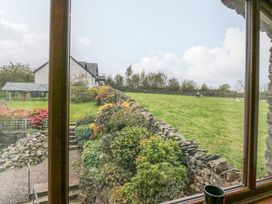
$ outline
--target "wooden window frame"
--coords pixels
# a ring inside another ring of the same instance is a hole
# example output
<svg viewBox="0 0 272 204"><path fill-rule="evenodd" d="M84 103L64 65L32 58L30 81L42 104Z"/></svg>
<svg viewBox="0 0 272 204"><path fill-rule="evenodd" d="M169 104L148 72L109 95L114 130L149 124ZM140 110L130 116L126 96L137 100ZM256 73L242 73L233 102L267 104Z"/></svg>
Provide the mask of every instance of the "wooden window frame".
<svg viewBox="0 0 272 204"><path fill-rule="evenodd" d="M49 119L48 142L48 174L49 204L68 204L69 169L68 150L69 118L69 48L70 44L69 40L70 34L70 0L51 0L50 25L50 44L49 67ZM272 191L272 181L270 178L256 181L257 149L258 125L259 73L259 57L260 6L264 12L268 12L272 10L271 5L267 5L266 0L245 0L246 4L246 66L245 115L244 148L243 184L239 186L234 186L226 189L226 203L236 203L246 202L246 198L251 201L267 197ZM192 203L196 204L203 203L204 198L203 194L199 194L172 201L164 202L169 204Z"/></svg>
<svg viewBox="0 0 272 204"><path fill-rule="evenodd" d="M48 144L48 195L50 204L68 204L69 171L69 149L68 145L69 123L69 71L70 41L70 0L51 0L50 23L49 70L49 111Z"/></svg>

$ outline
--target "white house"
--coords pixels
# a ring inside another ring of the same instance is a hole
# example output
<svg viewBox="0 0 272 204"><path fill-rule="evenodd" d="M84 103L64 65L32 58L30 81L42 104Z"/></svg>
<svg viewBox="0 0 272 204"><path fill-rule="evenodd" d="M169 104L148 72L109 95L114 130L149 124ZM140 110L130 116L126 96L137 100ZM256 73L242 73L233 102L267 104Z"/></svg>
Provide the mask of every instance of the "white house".
<svg viewBox="0 0 272 204"><path fill-rule="evenodd" d="M98 81L100 81L102 77L99 77L98 70L98 64L96 63L79 62L72 57L70 55L70 79L71 83L73 81L75 77L82 76L86 77L88 84L89 87L93 87L98 85ZM35 84L48 84L49 82L49 63L47 62L38 68L34 71L35 77Z"/></svg>

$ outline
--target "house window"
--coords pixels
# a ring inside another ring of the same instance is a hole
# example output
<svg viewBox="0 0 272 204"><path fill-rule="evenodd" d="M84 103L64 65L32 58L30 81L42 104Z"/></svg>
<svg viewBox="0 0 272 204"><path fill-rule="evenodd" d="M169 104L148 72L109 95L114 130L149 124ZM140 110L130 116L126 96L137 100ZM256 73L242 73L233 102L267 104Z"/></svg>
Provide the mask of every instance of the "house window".
<svg viewBox="0 0 272 204"><path fill-rule="evenodd" d="M151 120L156 120L156 124L161 124L156 133L163 138L172 135L172 130L187 160L185 166L191 171L196 183L187 187L194 189L191 194L186 197L179 192L181 197L174 200L170 199L165 203L202 203L204 198L201 190L204 184L212 183L226 189L226 203L239 203L243 200L253 201L268 196L272 189L272 126L272 122L271 82L266 86L262 73L263 69L267 69L268 65L263 63L262 59L270 60L269 74L272 74L271 59L271 53L260 53L260 47L271 47L271 43L267 46L267 42L263 41L264 34L259 31L267 32L272 38L271 30L272 24L272 2L267 0L245 0L245 10L244 6L232 4L233 1L221 0L227 5L244 14L246 19L245 80L241 80L238 85L244 89L236 93L236 99L230 99L231 103L239 106L243 111L238 112L231 106L232 115L229 120L222 120L216 130L219 136L225 125L229 127L231 135L237 134L240 140L232 141L231 137L224 136L220 147L216 141L205 137L207 143L213 144L215 152L221 150L227 158L233 151L234 157L226 159L217 154L205 154L205 150L198 147L196 143L182 137L166 123L157 121L155 117ZM68 203L69 182L69 149L71 143L69 123L74 115L70 113L69 108L73 108L74 104L69 102L74 94L76 99L83 97L83 91L77 95L78 85L82 82L77 79L84 75L88 85L92 86L102 79L97 72L98 66L96 62L89 62L73 58L70 53L70 33L71 13L70 0L51 0L50 43L50 52L49 61L35 70L35 81L43 80L49 82L49 119L43 121L43 125L49 126L48 135L48 189L49 203L63 204ZM171 118L173 123L180 122L163 109L170 109L173 103L177 102L177 98L171 100L168 96L164 95L165 107L155 111L158 116ZM30 96L34 97L38 96L47 99L47 93L46 86L40 86L36 89L36 85L31 84L32 89L35 89L33 94L26 90L21 90L24 100ZM128 72L134 67L129 66L126 78L127 87L123 87L119 84L114 86L131 91L140 89L140 85L134 83ZM203 86L202 90L195 93L194 100L201 100L200 104L190 103L192 111L196 106L200 106L198 111L202 111L205 98L201 95L207 87ZM163 83L156 83L160 85L149 84L149 88L158 93L164 88ZM221 107L218 112L222 114L228 114L226 104L221 103L219 98L217 102ZM216 110L209 106L213 111L204 114L206 127L212 114L216 114ZM221 84L220 91L225 94L232 94L227 84ZM170 53L165 53L163 57L166 62L176 57ZM219 50L219 59L225 52L217 48L208 51L212 55ZM192 124L197 125L197 117L190 121L182 121L188 125ZM184 94L190 85L195 85L188 81L184 81ZM0 104L0 108L6 108L6 101L2 100ZM190 130L186 129L185 135L198 130ZM173 166L184 162L179 160L174 162ZM235 168L230 168L228 162L233 162ZM158 101L153 98L153 105L159 105ZM84 112L86 108L81 108L76 114ZM12 156L12 162L18 160L17 156ZM0 129L6 126L0 120ZM238 126L231 131L230 124ZM148 112L144 112L146 117L151 117ZM100 155L99 159L105 159L104 155ZM41 87L43 93L37 93ZM120 74L115 78L120 80ZM106 82L112 82L109 77ZM198 166L204 166L200 171ZM242 53L235 53L235 57ZM137 74L133 77L137 81ZM181 110L179 114L186 114ZM0 165L4 162L0 158ZM187 96L182 96L185 101ZM43 74L49 71L49 75ZM170 92L174 90L168 87ZM150 61L158 59L155 57ZM269 107L265 108L268 102ZM163 11L168 10L163 7ZM158 127L154 125L154 130ZM140 125L145 122L142 120ZM152 111L152 105L149 110Z"/></svg>
<svg viewBox="0 0 272 204"><path fill-rule="evenodd" d="M261 195L261 192L266 192L272 188L270 181L263 180L256 183L257 179L257 155L258 123L259 101L259 50L260 12L260 8L266 12L265 15L271 15L268 8L272 8L270 2L266 1L260 1L250 0L246 2L246 10L245 14L246 18L246 66L245 89L245 110L244 115L245 119L244 134L244 150L243 175L241 185L235 186L227 189L226 203L238 202L249 197ZM169 203L180 203L185 202L189 203L196 202L200 202L204 197L200 195L174 201L169 201ZM66 41L62 41L62 45L67 46L67 33L64 32ZM65 173L67 167L64 162L63 171L59 173ZM67 55L67 49L66 52L61 54L65 63L65 55ZM63 130L68 129L65 126L65 120L63 120ZM63 106L59 108L64 111L67 106ZM63 183L59 183L59 188L65 184L63 179ZM65 159L65 150L62 155L64 156L59 159ZM61 66L61 61L55 57L56 62L58 61ZM64 94L63 99L65 103L66 97ZM67 26L67 21L65 21L65 26ZM53 46L58 46L56 42ZM52 66L54 66L54 61L52 61ZM61 84L65 87L65 83ZM62 118L60 114L58 118ZM63 141L63 145L65 145L65 141ZM50 161L54 161L53 157ZM51 56L54 60L54 55ZM54 175L53 170L51 175ZM56 196L59 193L55 193ZM53 106L52 111L54 112Z"/></svg>

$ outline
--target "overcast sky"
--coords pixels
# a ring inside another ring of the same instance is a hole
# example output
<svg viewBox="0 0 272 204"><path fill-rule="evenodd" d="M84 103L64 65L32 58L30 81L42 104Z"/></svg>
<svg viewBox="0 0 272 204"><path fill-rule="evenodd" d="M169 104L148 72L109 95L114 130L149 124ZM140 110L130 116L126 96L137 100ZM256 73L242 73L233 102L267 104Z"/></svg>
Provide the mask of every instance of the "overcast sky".
<svg viewBox="0 0 272 204"><path fill-rule="evenodd" d="M243 18L223 5L220 0L113 0L72 0L72 18L71 55L79 61L98 62L100 73L110 74L123 73L129 65L133 65L134 70L140 72L144 69L148 72L163 71L170 77L175 77L181 80L190 78L199 84L204 83L214 87L224 83L229 83L234 86L238 79L244 79L245 33L245 22ZM0 65L14 62L29 63L34 69L48 60L49 0L0 0ZM270 42L266 34L261 33L261 83L267 82L267 74Z"/></svg>

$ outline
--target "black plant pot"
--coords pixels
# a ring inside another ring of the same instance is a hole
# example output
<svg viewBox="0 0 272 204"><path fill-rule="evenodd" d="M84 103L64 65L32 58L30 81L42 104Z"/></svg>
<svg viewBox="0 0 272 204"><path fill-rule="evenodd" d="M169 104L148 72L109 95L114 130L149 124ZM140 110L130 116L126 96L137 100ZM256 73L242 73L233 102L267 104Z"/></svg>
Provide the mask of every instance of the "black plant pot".
<svg viewBox="0 0 272 204"><path fill-rule="evenodd" d="M224 204L224 202L225 192L220 188L216 186L210 185L208 185L204 187L204 191L206 204Z"/></svg>

